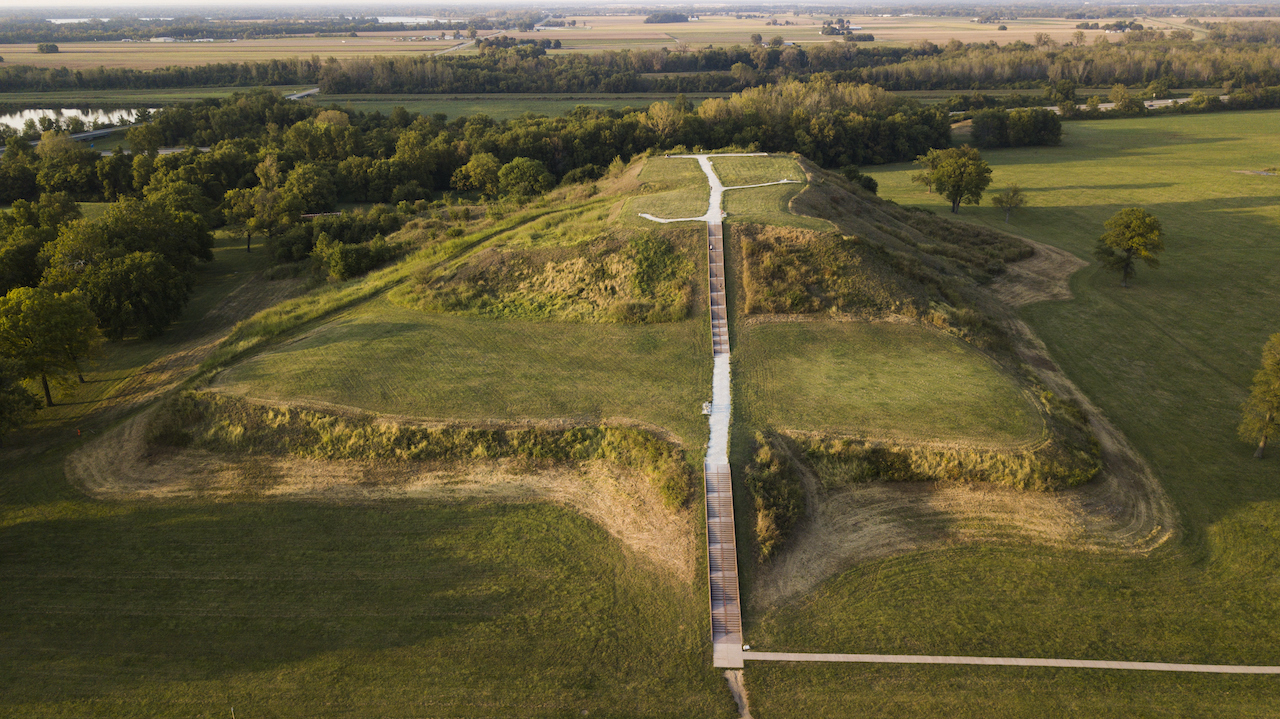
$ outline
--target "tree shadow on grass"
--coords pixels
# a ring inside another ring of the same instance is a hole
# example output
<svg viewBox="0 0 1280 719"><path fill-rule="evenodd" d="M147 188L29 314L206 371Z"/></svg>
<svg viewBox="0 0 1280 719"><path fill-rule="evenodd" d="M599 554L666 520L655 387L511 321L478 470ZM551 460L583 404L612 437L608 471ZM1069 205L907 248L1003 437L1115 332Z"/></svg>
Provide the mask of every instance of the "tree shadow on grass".
<svg viewBox="0 0 1280 719"><path fill-rule="evenodd" d="M579 620L609 621L618 587L610 580L628 561L602 530L568 510L544 505L434 505L423 502L389 500L373 504L235 501L222 503L187 502L136 507L102 517L90 508L81 518L23 522L0 530L0 590L6 598L0 628L6 646L0 652L9 679L0 680L0 706L107 700L164 702L207 680L227 682L223 689L259 697L283 674L294 693L368 673L394 685L426 672L441 686L498 686L504 654L554 640L559 658L582 666L563 673L575 679L606 682L609 668L592 669L590 647L572 633ZM549 666L535 655L517 666ZM396 657L384 666L364 667L384 656ZM625 594L620 598L633 608L645 604ZM349 666L331 678L333 660Z"/></svg>

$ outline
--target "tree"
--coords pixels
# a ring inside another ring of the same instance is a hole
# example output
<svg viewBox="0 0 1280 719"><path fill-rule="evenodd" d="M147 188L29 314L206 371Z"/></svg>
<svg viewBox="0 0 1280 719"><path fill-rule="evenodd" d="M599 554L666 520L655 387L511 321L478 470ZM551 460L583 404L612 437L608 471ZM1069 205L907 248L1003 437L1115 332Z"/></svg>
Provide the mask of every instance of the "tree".
<svg viewBox="0 0 1280 719"><path fill-rule="evenodd" d="M451 181L454 188L461 191L473 190L479 190L482 195L493 196L497 195L499 190L499 172L503 168L497 157L490 153L474 153L468 162L454 172Z"/></svg>
<svg viewBox="0 0 1280 719"><path fill-rule="evenodd" d="M130 145L132 152L136 154L145 154L155 157L164 142L164 132L154 123L147 123L129 129L125 136Z"/></svg>
<svg viewBox="0 0 1280 719"><path fill-rule="evenodd" d="M1114 110L1120 113L1127 114L1133 114L1145 112L1145 105L1130 94L1124 84L1118 84L1114 85L1109 95L1109 99L1114 105Z"/></svg>
<svg viewBox="0 0 1280 719"><path fill-rule="evenodd" d="M1268 439L1280 432L1280 333L1271 335L1262 352L1262 366L1255 375L1250 396L1242 406L1242 420L1238 428L1239 436L1245 441L1259 443L1253 457L1263 459Z"/></svg>
<svg viewBox="0 0 1280 719"><path fill-rule="evenodd" d="M763 43L763 39L762 35L758 33L754 33L749 37L750 43L754 46L758 46Z"/></svg>
<svg viewBox="0 0 1280 719"><path fill-rule="evenodd" d="M670 139L679 128L683 118L682 113L672 104L665 102L657 102L650 105L647 111L641 116L643 124L652 129L665 139Z"/></svg>
<svg viewBox="0 0 1280 719"><path fill-rule="evenodd" d="M1122 274L1122 286L1128 288L1127 281L1136 274L1136 262L1140 259L1153 268L1160 266L1156 255L1164 250L1161 225L1157 218L1141 208L1131 207L1119 211L1105 222L1106 232L1099 238L1095 250L1095 257L1106 266Z"/></svg>
<svg viewBox="0 0 1280 719"><path fill-rule="evenodd" d="M289 174L282 189L282 195L297 195L307 210L314 212L325 212L333 210L337 202L336 186L330 173L318 164L298 164Z"/></svg>
<svg viewBox="0 0 1280 719"><path fill-rule="evenodd" d="M179 318L187 301L191 286L190 280L177 271L156 252L136 252L99 262L86 271L79 286L109 340L122 341L129 330L136 329L142 338L147 339L161 335L166 326Z"/></svg>
<svg viewBox="0 0 1280 719"><path fill-rule="evenodd" d="M1025 195L1016 183L1011 185L1002 192L992 197L992 203L997 207L1005 210L1006 220L1008 224L1011 211L1025 205L1027 201Z"/></svg>
<svg viewBox="0 0 1280 719"><path fill-rule="evenodd" d="M251 241L254 228L251 221L255 213L254 199L258 191L254 188L231 189L224 195L223 206L224 217L227 224L243 223L245 229L246 237L246 252L251 252Z"/></svg>
<svg viewBox="0 0 1280 719"><path fill-rule="evenodd" d="M538 194L551 188L555 182L554 176L546 170L542 163L534 159L522 157L518 157L503 166L499 173L499 185L504 192L515 195L530 196Z"/></svg>
<svg viewBox="0 0 1280 719"><path fill-rule="evenodd" d="M0 357L0 440L7 433L24 425L40 407L39 399L21 384L22 376L22 365L15 359Z"/></svg>
<svg viewBox="0 0 1280 719"><path fill-rule="evenodd" d="M0 355L18 361L23 379L40 379L47 406L54 406L48 380L52 376L56 379L79 373L78 360L92 353L101 340L95 316L78 293L55 294L44 288L22 287L12 290L0 300Z"/></svg>
<svg viewBox="0 0 1280 719"><path fill-rule="evenodd" d="M991 169L977 150L966 145L960 148L932 149L926 154L917 158L916 162L926 169L912 180L933 187L951 203L952 213L958 213L960 204L979 204L983 192L991 182Z"/></svg>

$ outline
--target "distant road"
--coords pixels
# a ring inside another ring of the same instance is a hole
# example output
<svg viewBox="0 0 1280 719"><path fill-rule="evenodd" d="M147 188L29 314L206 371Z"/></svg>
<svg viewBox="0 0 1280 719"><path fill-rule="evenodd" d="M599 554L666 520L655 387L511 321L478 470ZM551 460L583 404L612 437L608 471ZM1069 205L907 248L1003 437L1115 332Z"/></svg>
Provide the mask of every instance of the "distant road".
<svg viewBox="0 0 1280 719"><path fill-rule="evenodd" d="M171 147L159 148L157 152L158 155L164 155L173 154L186 151L191 148L183 146L185 147ZM111 150L103 150L99 152L103 156L111 156L115 153ZM207 152L211 151L211 147L197 147L196 149L202 152ZM125 153L128 154L135 154L133 153Z"/></svg>
<svg viewBox="0 0 1280 719"><path fill-rule="evenodd" d="M316 94L320 93L320 89L318 87L285 96L284 99L289 100L297 100Z"/></svg>
<svg viewBox="0 0 1280 719"><path fill-rule="evenodd" d="M1178 98L1174 99L1168 99L1144 101L1145 108L1153 109L1187 102L1192 98ZM1115 103L1101 103L1097 108L1104 111L1115 109ZM1061 115L1061 111L1058 107L1052 106L1047 106L1041 109L1046 109ZM971 111L954 111L949 114L953 116L964 114ZM1087 104L1078 104L1077 108L1084 111L1088 108ZM1222 95L1218 98L1224 102L1229 99L1229 95Z"/></svg>
<svg viewBox="0 0 1280 719"><path fill-rule="evenodd" d="M83 140L90 140L107 136L116 132L129 129L140 126L147 123L136 123L124 126L119 126L71 134L69 138L76 141ZM30 141L32 145L37 145L39 140Z"/></svg>
<svg viewBox="0 0 1280 719"><path fill-rule="evenodd" d="M477 43L480 39L487 39L488 37L492 37L501 33L501 31L496 31L485 37L478 37L474 40L469 40L465 42L434 53L433 56L438 56L463 49Z"/></svg>

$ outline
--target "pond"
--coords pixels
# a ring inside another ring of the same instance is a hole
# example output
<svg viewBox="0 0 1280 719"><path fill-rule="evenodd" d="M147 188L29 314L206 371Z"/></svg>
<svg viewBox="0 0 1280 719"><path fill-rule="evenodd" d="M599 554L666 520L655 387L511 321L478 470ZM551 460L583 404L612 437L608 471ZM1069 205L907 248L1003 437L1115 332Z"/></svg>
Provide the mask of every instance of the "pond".
<svg viewBox="0 0 1280 719"><path fill-rule="evenodd" d="M131 109L112 109L108 110L71 108L40 108L14 111L0 114L0 125L11 127L20 131L24 129L27 120L35 121L39 127L42 118L57 121L59 129L69 129L68 121L75 117L84 124L84 130L91 130L94 122L118 124L130 124L141 110L137 108Z"/></svg>

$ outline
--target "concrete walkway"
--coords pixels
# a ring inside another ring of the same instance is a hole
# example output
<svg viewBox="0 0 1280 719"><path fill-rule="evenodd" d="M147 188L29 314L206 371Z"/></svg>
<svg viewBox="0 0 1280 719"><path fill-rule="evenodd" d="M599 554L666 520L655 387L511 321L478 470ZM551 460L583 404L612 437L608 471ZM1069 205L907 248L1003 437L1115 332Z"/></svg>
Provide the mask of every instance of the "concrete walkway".
<svg viewBox="0 0 1280 719"><path fill-rule="evenodd" d="M1037 667L1206 673L1239 674L1280 674L1280 666L1250 666L1164 663L1150 662L1079 660L1063 659L951 656L856 654L790 653L776 652L742 652L743 659L754 661L878 663L902 664L965 665Z"/></svg>
<svg viewBox="0 0 1280 719"><path fill-rule="evenodd" d="M704 467L705 504L707 527L710 610L712 623L713 663L715 667L742 668L743 662L740 596L737 569L731 469L728 458L729 429L731 421L730 351L724 259L722 198L724 191L797 182L790 180L735 187L724 187L714 171L711 157L750 156L767 156L764 152L716 155L681 155L676 158L697 160L708 180L710 191L708 209L703 216L688 218L659 218L642 212L641 217L660 223L698 221L707 223L709 283L709 303L713 344L713 379L709 426L709 439Z"/></svg>

